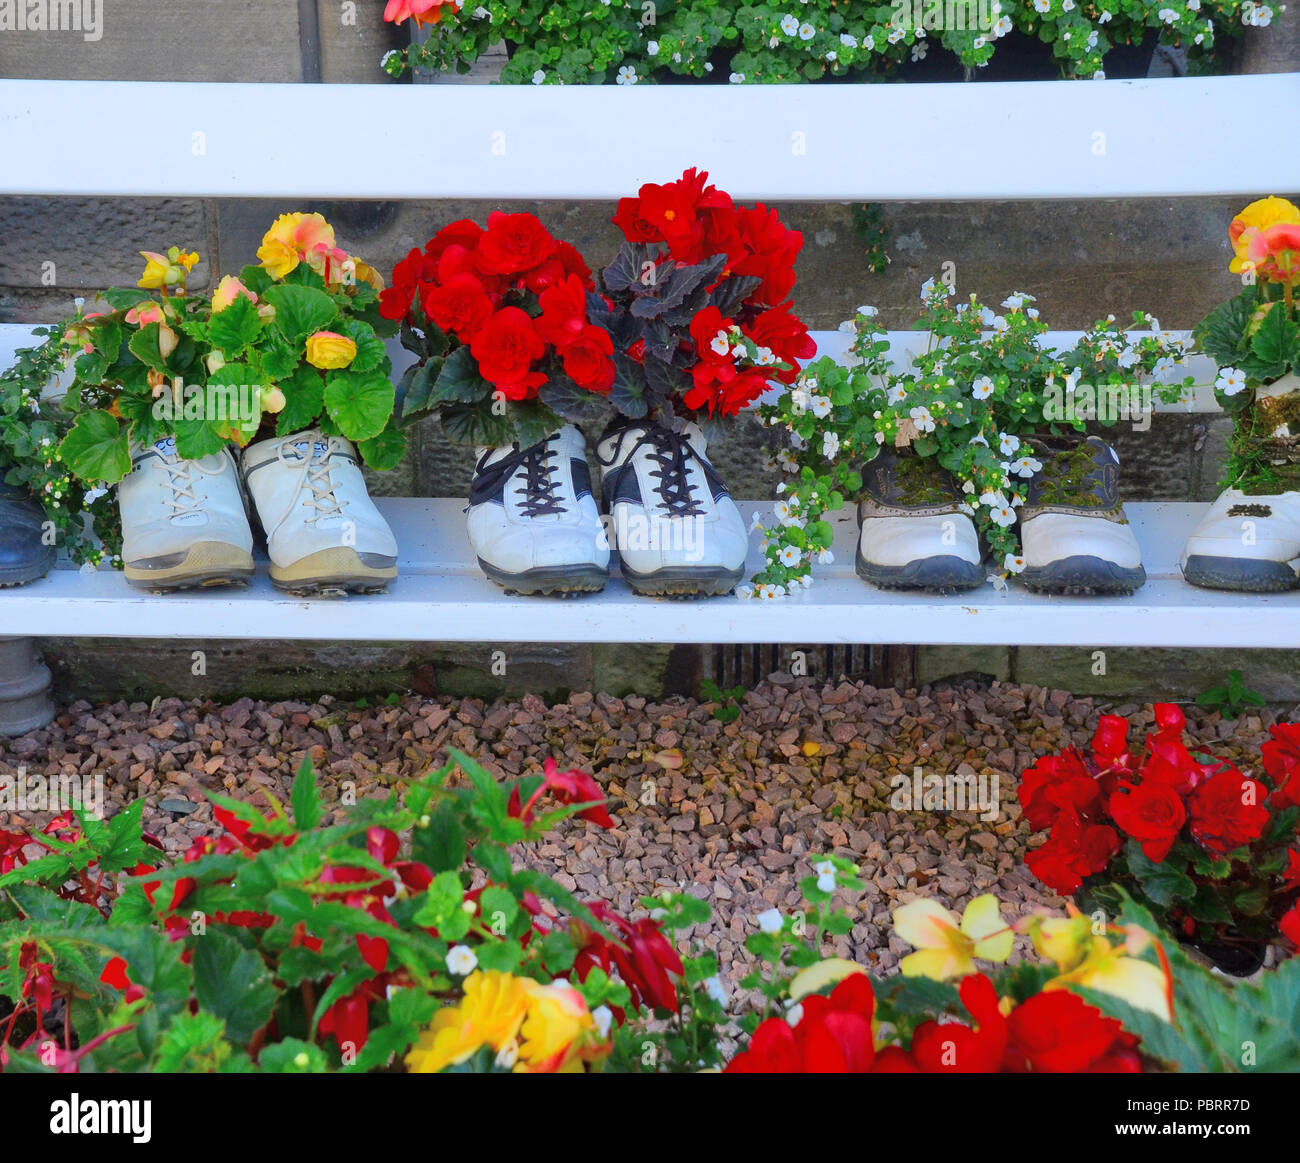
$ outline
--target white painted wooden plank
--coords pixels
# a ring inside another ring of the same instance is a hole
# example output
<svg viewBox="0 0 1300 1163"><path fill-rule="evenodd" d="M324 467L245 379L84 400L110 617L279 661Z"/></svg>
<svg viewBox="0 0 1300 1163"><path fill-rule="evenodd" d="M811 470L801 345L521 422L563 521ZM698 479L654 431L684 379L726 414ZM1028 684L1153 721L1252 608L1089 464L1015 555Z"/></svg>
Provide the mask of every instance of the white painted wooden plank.
<svg viewBox="0 0 1300 1163"><path fill-rule="evenodd" d="M1190 504L1137 504L1128 507L1152 580L1127 598L1051 598L1031 595L1018 585L1001 594L989 586L968 594L945 596L887 593L860 581L852 569L856 520L849 511L836 518L835 564L821 570L812 589L774 603L722 598L696 602L675 602L634 597L615 574L603 593L570 600L510 597L480 575L467 542L461 501L379 500L401 546L401 575L387 594L336 600L298 600L274 592L263 569L249 588L160 596L137 593L112 570L89 574L65 568L34 584L0 592L0 634L166 638L256 638L357 641L726 642L980 644L1300 648L1300 591L1282 595L1231 595L1187 586L1175 572L1183 541L1205 506ZM755 543L749 565L760 565ZM746 518L759 505L744 503Z"/></svg>
<svg viewBox="0 0 1300 1163"><path fill-rule="evenodd" d="M1188 400L1182 403L1170 405L1155 402L1155 411L1196 412L1213 412L1219 410L1211 387L1216 371L1213 361L1204 356L1193 356L1185 369L1178 369L1160 378L1177 382L1189 374L1195 376L1197 385ZM12 365L17 350L30 345L34 338L30 326L23 324L0 324L0 371ZM912 331L889 332L891 360L901 361L922 350L927 340L928 333ZM818 356L827 355L840 360L848 348L849 338L846 334L834 331L812 332L818 347ZM414 356L395 340L389 340L388 352L397 376L414 361ZM1046 337L1050 347L1060 350L1068 350L1076 344L1081 332L1049 332ZM780 393L774 389L763 397L764 402L774 401ZM1136 332L1135 337L1150 333Z"/></svg>
<svg viewBox="0 0 1300 1163"><path fill-rule="evenodd" d="M1277 147L1277 124L1259 111L1294 109L1300 101L1300 73L1123 81L939 84L570 87L240 84L3 80L0 84L0 194L320 198L470 198L611 199L698 165L736 197L798 200L999 199L1179 196L1285 192L1300 190L1300 151ZM137 143L87 129L90 117L130 123L147 111L148 132ZM323 138L304 129L330 126Z"/></svg>

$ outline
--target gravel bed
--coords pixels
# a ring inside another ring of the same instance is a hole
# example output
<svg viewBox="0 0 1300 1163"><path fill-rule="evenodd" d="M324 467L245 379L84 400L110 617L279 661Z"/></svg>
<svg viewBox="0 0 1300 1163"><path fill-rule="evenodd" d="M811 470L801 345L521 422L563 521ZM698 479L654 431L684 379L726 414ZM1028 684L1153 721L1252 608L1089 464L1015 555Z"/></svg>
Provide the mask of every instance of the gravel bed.
<svg viewBox="0 0 1300 1163"><path fill-rule="evenodd" d="M1017 774L1041 755L1088 739L1102 709L1150 723L1149 709L1133 703L1110 707L1061 691L1004 683L959 685L901 692L845 681L835 685L778 675L745 696L738 719L726 724L713 717L716 704L579 693L551 707L532 695L515 702L407 697L394 705L358 707L325 697L314 703L241 700L229 705L164 698L148 703L72 704L47 728L0 744L0 772L101 774L108 814L143 796L145 826L177 854L199 834L217 831L205 789L257 802L266 791L286 803L296 768L310 754L327 802L337 804L348 780L357 796L378 795L445 762L447 746L459 748L506 777L538 770L544 756L592 772L605 789L618 825L611 832L573 820L544 841L522 849L521 858L578 893L605 899L624 912L636 912L639 897L668 889L693 893L711 902L714 918L692 936L715 951L733 981L749 968L743 943L760 911L799 907L798 881L829 851L858 862L867 888L854 900L842 900L856 921L851 933L835 940L836 952L884 973L894 970L907 947L888 935L891 909L922 894L958 910L974 895L991 890L1004 902L1010 920L1037 906L1062 904L1023 867L1025 852L1044 838L1031 836L1016 801ZM981 775L998 780L1002 811L989 823L970 812L892 811L893 778L922 771ZM1192 737L1251 770L1275 714L1265 709L1231 721L1188 707ZM189 801L198 806L188 814L161 808L163 801Z"/></svg>

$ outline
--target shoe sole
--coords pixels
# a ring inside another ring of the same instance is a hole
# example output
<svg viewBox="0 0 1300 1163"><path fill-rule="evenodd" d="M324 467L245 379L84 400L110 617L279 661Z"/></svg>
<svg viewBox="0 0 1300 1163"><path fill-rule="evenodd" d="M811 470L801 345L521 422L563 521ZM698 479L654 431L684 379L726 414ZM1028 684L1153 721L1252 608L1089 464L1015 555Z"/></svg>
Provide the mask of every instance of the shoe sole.
<svg viewBox="0 0 1300 1163"><path fill-rule="evenodd" d="M255 571L252 555L236 546L218 542L197 542L178 560L176 554L124 563L123 573L129 585L156 592L245 584Z"/></svg>
<svg viewBox="0 0 1300 1163"><path fill-rule="evenodd" d="M1055 561L1046 566L1025 570L1018 577L1031 592L1055 595L1129 595L1146 583L1146 573L1142 566L1124 567L1096 556L1078 555Z"/></svg>
<svg viewBox="0 0 1300 1163"><path fill-rule="evenodd" d="M733 571L714 567L670 567L648 573L640 573L630 570L624 563L621 567L622 576L634 593L643 596L684 600L727 595L743 579L745 572L743 565Z"/></svg>
<svg viewBox="0 0 1300 1163"><path fill-rule="evenodd" d="M28 565L9 567L5 569L0 569L0 588L10 588L26 584L44 577L54 565L55 555L52 551L35 563Z"/></svg>
<svg viewBox="0 0 1300 1163"><path fill-rule="evenodd" d="M508 573L489 564L480 557L477 562L487 578L504 589L506 593L527 596L553 596L568 597L603 591L609 572L594 565L539 567L519 573Z"/></svg>
<svg viewBox="0 0 1300 1163"><path fill-rule="evenodd" d="M296 596L330 597L381 592L399 574L395 559L379 554L361 554L349 547L336 547L311 554L287 566L270 565L270 574L273 585Z"/></svg>
<svg viewBox="0 0 1300 1163"><path fill-rule="evenodd" d="M1284 592L1300 587L1300 577L1293 566L1283 562L1202 555L1191 555L1182 566L1183 578L1190 584L1203 588L1252 593L1272 593Z"/></svg>
<svg viewBox="0 0 1300 1163"><path fill-rule="evenodd" d="M983 565L952 555L939 556L914 560L903 566L881 566L870 563L863 557L860 544L855 555L855 570L859 577L881 589L892 590L918 590L940 594L946 594L971 590L983 585L987 577Z"/></svg>

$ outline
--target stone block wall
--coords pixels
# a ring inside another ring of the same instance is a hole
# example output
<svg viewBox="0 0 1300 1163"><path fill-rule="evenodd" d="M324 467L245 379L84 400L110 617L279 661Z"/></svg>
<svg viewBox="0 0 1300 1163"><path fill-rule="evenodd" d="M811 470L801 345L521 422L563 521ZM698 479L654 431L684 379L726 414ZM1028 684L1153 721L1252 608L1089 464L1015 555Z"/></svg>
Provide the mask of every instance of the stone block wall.
<svg viewBox="0 0 1300 1163"><path fill-rule="evenodd" d="M1013 290L1030 292L1055 329L1081 329L1109 311L1124 319L1136 308L1151 310L1168 328L1187 328L1237 287L1227 268L1226 222L1247 198L1265 190L1226 197L1119 201L890 203L883 210L891 262L884 274L871 273L847 203L780 203L781 216L805 234L795 306L814 329L832 329L862 302L878 306L888 327L907 328L915 319L920 284L954 262L959 290L997 303ZM267 200L0 198L0 322L47 322L69 313L73 298L138 278L138 251L183 244L204 256L192 277L195 287L249 262L269 221L288 209L321 210L336 224L341 244L385 270L448 221L494 209L531 210L594 259L614 253L618 239L607 204L394 202L284 204ZM384 52L403 43L407 32L384 24L380 0L104 0L93 38L86 31L0 32L0 77L327 83L392 83L377 64ZM357 694L421 684L470 692L599 688L692 689L701 668L699 652L515 647L520 664L494 676L487 646L374 646L362 652L363 667L348 666L355 654L326 644L208 644L223 663L196 677L187 660L196 646L67 639L49 644L48 654L66 689L80 694L205 693L278 693L303 687ZM1135 500L1212 498L1229 424L1222 416L1162 416L1146 434L1117 434L1127 495ZM1098 690L1100 680L1063 655L1023 649L968 653L930 647L917 652L911 681L970 671ZM374 492L392 495L462 495L473 459L427 423L416 430L406 462L392 473L371 476ZM1159 659L1135 651L1130 661L1112 667L1101 686L1113 692L1146 689L1158 673L1187 693L1222 676L1226 660L1211 653L1178 652ZM1289 14L1273 30L1248 32L1237 59L1244 72L1300 69L1300 19ZM761 430L746 423L715 449L717 462L738 496L770 496L771 481L758 469ZM147 149L148 109L87 109L86 132L120 132L124 149ZM1277 698L1296 698L1294 654L1263 667ZM474 83L491 76L492 61L470 77L420 79ZM845 127L845 148L871 148ZM287 142L308 128L286 126ZM427 147L436 145L436 127L427 127Z"/></svg>

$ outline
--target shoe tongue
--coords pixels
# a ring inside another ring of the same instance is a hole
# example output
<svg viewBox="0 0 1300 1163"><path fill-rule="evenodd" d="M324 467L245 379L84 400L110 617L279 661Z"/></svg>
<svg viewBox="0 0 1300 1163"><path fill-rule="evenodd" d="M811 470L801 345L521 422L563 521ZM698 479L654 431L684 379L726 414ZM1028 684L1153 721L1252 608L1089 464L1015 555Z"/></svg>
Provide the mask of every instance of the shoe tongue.
<svg viewBox="0 0 1300 1163"><path fill-rule="evenodd" d="M174 436L169 436L157 440L153 445L154 449L162 456L166 459L173 460L179 459L176 447L176 441Z"/></svg>
<svg viewBox="0 0 1300 1163"><path fill-rule="evenodd" d="M329 441L323 437L317 437L313 439L305 439L294 441L292 446L299 456L316 461L325 459L329 453Z"/></svg>

